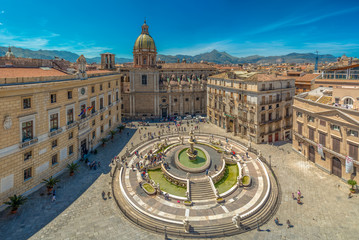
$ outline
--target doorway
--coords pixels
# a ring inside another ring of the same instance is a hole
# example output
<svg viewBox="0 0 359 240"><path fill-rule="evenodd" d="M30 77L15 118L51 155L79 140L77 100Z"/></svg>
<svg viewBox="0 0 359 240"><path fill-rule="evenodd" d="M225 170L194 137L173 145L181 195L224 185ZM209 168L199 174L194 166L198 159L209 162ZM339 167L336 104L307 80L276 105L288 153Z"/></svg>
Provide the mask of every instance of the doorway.
<svg viewBox="0 0 359 240"><path fill-rule="evenodd" d="M309 146L309 150L308 153L309 151L309 156L308 157L310 161L315 162L315 150L313 146Z"/></svg>
<svg viewBox="0 0 359 240"><path fill-rule="evenodd" d="M335 175L341 178L342 176L342 167L341 162L338 158L334 157L332 159L332 171L333 175Z"/></svg>
<svg viewBox="0 0 359 240"><path fill-rule="evenodd" d="M167 118L167 108L162 108L162 118Z"/></svg>

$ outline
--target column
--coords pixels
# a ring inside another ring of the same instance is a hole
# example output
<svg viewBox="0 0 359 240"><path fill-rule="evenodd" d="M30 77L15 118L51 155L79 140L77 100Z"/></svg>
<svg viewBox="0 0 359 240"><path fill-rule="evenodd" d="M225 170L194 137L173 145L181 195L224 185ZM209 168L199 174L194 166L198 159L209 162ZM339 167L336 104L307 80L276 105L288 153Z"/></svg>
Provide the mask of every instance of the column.
<svg viewBox="0 0 359 240"><path fill-rule="evenodd" d="M130 92L130 116L132 116L132 95Z"/></svg>
<svg viewBox="0 0 359 240"><path fill-rule="evenodd" d="M180 97L180 115L183 115L183 95L181 92Z"/></svg>
<svg viewBox="0 0 359 240"><path fill-rule="evenodd" d="M168 116L171 116L172 114L171 109L172 111L171 106L171 94L169 94L169 105L168 109L169 113L168 111Z"/></svg>
<svg viewBox="0 0 359 240"><path fill-rule="evenodd" d="M191 113L193 116L194 112L194 98L195 98L193 93L192 91L191 101L192 99L191 104Z"/></svg>
<svg viewBox="0 0 359 240"><path fill-rule="evenodd" d="M155 93L153 97L154 105L154 115L156 115L157 105L157 101Z"/></svg>

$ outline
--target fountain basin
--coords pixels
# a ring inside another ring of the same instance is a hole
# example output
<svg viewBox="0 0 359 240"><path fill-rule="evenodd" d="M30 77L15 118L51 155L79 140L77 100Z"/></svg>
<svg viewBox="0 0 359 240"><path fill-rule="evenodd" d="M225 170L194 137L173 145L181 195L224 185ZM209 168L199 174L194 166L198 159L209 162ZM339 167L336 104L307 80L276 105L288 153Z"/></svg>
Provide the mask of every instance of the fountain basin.
<svg viewBox="0 0 359 240"><path fill-rule="evenodd" d="M202 172L209 168L209 167L211 163L210 157L206 150L200 147L195 147L194 150L195 150L197 154L195 159L191 159L188 155L188 152L189 146L185 146L185 147L178 150L175 155L175 163L177 167L187 172L196 173Z"/></svg>

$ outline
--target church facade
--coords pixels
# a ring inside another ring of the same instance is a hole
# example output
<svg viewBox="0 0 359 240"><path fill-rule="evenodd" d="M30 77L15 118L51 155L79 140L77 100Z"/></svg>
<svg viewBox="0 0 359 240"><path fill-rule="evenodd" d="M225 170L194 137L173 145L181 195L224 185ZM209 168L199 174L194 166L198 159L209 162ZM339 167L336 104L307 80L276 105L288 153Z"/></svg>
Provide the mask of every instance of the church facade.
<svg viewBox="0 0 359 240"><path fill-rule="evenodd" d="M164 118L177 116L201 114L206 114L206 85L207 77L215 73L216 69L208 64L198 63L187 63L185 59L176 63L166 63L156 60L157 54L157 49L153 38L149 35L148 26L145 22L142 26L142 31L135 43L133 51L133 57L134 61L132 67L122 68L120 70L123 75L122 84L122 91L123 107L122 112L124 117L131 118Z"/></svg>

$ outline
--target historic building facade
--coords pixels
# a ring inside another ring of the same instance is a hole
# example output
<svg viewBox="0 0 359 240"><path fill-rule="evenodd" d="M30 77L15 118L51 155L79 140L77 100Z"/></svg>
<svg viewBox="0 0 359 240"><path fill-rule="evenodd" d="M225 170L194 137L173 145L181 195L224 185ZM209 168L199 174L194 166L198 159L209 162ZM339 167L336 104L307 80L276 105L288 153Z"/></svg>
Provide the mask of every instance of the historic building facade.
<svg viewBox="0 0 359 240"><path fill-rule="evenodd" d="M85 154L94 149L101 143L101 139L107 137L110 130L114 130L121 123L120 90L120 74L116 72L98 70L94 71L86 71L86 60L82 55L77 62L77 73L71 74L56 69L51 66L31 67L17 67L15 63L20 60L14 60L13 67L0 67L0 117L1 121L0 138L0 203L4 202L10 196L14 194L22 194L35 190L45 178L59 174L66 168L67 164L79 159ZM42 61L29 61L35 63Z"/></svg>
<svg viewBox="0 0 359 240"><path fill-rule="evenodd" d="M223 73L209 77L207 84L207 91L208 95L207 106L207 115L210 122L227 130L226 131L258 143L286 140L291 138L292 118L292 103L295 90L295 80L287 77L251 72L235 71L233 72Z"/></svg>
<svg viewBox="0 0 359 240"><path fill-rule="evenodd" d="M359 121L358 100L359 88L336 88L320 87L309 92L298 95L294 98L293 111L293 149L298 152L323 170L346 180L351 179L355 179L359 181L358 175L359 167L358 155L359 137ZM352 106L348 107L348 98Z"/></svg>
<svg viewBox="0 0 359 240"><path fill-rule="evenodd" d="M122 88L123 107L122 112L124 117L137 118L149 117L156 118L163 118L191 114L206 114L206 80L209 75L213 74L216 70L212 67L206 64L194 63L188 63L184 60L180 63L165 63L162 61L156 61L157 51L153 38L149 35L148 26L145 21L142 27L142 31L135 43L133 51L134 61L132 67L125 67L120 70L123 75L122 82Z"/></svg>

